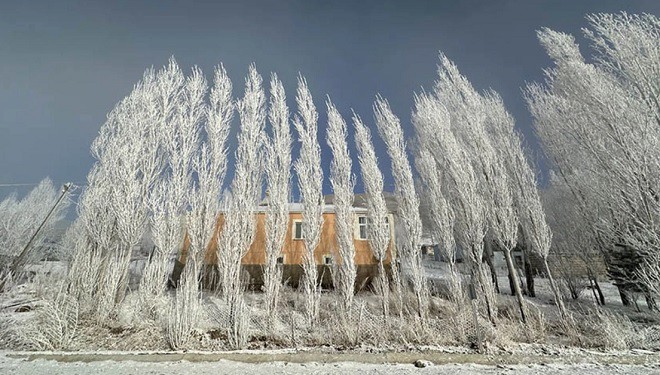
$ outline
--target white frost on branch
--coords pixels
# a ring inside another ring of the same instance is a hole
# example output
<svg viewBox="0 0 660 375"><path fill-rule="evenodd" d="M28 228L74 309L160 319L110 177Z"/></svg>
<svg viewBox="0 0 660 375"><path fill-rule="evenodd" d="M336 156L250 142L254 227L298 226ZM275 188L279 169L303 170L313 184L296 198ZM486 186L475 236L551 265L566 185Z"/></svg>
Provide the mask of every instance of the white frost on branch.
<svg viewBox="0 0 660 375"><path fill-rule="evenodd" d="M252 245L256 231L256 210L262 193L263 145L266 116L265 95L262 85L262 78L257 71L255 65L251 65L247 76L244 96L236 105L240 121L234 175L231 186L231 194L224 213L224 227L219 238L218 259L221 277L222 294L230 309L228 325L230 340L236 348L242 348L246 343L247 336L245 332L247 319L244 309L243 292L244 286L241 276L241 261Z"/></svg>
<svg viewBox="0 0 660 375"><path fill-rule="evenodd" d="M400 252L403 270L407 273L412 283L417 302L417 311L420 318L425 319L428 308L429 293L421 260L422 223L419 211L419 199L416 192L411 168L406 150L406 145L402 128L399 119L393 114L387 101L379 96L373 106L378 130L387 147L387 150L391 160L392 174L395 181L395 196L397 200L397 218L402 222L405 234L402 240Z"/></svg>
<svg viewBox="0 0 660 375"><path fill-rule="evenodd" d="M371 250L378 263L378 273L376 283L377 290L381 297L381 305L385 318L389 313L389 285L384 265L390 241L391 230L388 221L388 211L383 191L383 176L378 166L378 162L369 130L358 116L354 114L353 121L355 128L355 138L364 189L367 199L368 220L367 233ZM390 262L395 263L393 255Z"/></svg>
<svg viewBox="0 0 660 375"><path fill-rule="evenodd" d="M281 82L274 73L271 77L269 119L271 133L264 145L265 149L265 172L267 180L267 202L268 206L265 221L266 243L265 267L263 267L266 310L272 322L277 311L280 287L282 282L282 267L276 263L279 256L283 256L282 252L289 223L289 200L291 185L291 141L289 108L286 103L285 90Z"/></svg>
<svg viewBox="0 0 660 375"><path fill-rule="evenodd" d="M318 114L305 79L300 75L298 82L296 101L299 110L294 120L294 125L298 134L298 139L301 144L300 155L294 165L297 176L303 207L303 214L302 231L305 247L303 258L303 268L304 274L301 283L305 296L306 316L310 326L317 319L320 299L320 285L318 285L318 274L315 253L320 241L321 232L324 221L323 214L323 195L322 191L323 177L323 172L321 168L321 154L318 139Z"/></svg>
<svg viewBox="0 0 660 375"><path fill-rule="evenodd" d="M353 240L354 219L353 214L353 206L355 179L352 170L352 162L347 143L347 124L329 98L326 102L328 114L328 126L326 140L332 151L331 174L330 178L333 188L334 197L333 202L335 210L335 229L339 250L340 263L337 267L336 287L340 294L344 313L350 314L355 288L356 270L355 259L355 246Z"/></svg>

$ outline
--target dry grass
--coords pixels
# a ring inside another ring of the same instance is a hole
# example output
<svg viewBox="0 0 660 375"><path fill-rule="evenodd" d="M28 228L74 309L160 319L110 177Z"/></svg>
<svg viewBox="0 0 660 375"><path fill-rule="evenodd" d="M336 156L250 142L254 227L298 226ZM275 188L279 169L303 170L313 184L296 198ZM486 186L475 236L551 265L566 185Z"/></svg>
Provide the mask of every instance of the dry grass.
<svg viewBox="0 0 660 375"><path fill-rule="evenodd" d="M37 350L63 350L68 349L77 332L79 325L79 306L77 301L69 295L61 292L53 297L34 300L28 305L22 306L24 314L3 314L0 325L4 337L9 347L18 349Z"/></svg>
<svg viewBox="0 0 660 375"><path fill-rule="evenodd" d="M544 344L557 343L601 349L660 348L660 332L657 315L626 316L603 309L573 305L572 320L564 322L551 315L552 306L535 304L533 300L527 299L528 321L526 325L519 323L517 308L513 297L497 294L496 321L494 325L489 321L482 301L478 301L477 331L471 303L461 293L454 303L441 290L435 290L429 300L427 319L423 323L418 316L415 295L410 291L401 295L402 305L393 292L390 296L390 315L385 319L380 296L366 290L356 294L348 315L341 313L342 298L334 291L322 292L318 319L310 326L306 315L305 296L299 291L287 286L282 287L277 313L271 318L264 308L264 293L245 292L240 303L229 304L223 297L205 291L200 299L197 288L181 288L145 305L138 290L129 294L108 319L101 324L94 316L84 315L76 299L58 292L56 278L34 277L29 283L16 286L2 294L5 306L19 300L18 306L27 306L25 314L7 310L0 318L1 346L15 349L62 350L109 349L135 350L189 349L194 350L261 349L315 347L323 348L385 350L441 345L472 346L480 339L488 346L506 347L524 343Z"/></svg>
<svg viewBox="0 0 660 375"><path fill-rule="evenodd" d="M572 318L559 324L557 328L558 333L564 334L572 345L583 347L606 349L651 349L660 347L660 335L656 326L644 327L635 324L626 316L605 310L601 308L584 308L574 312Z"/></svg>

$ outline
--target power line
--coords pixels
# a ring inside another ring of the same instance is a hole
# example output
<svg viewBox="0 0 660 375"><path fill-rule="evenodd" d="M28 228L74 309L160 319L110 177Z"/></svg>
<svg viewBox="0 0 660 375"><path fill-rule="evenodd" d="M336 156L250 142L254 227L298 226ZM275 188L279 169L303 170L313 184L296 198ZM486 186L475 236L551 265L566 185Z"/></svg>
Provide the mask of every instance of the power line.
<svg viewBox="0 0 660 375"><path fill-rule="evenodd" d="M3 183L5 184L0 184L0 187L12 187L29 186L35 186L39 184L37 183Z"/></svg>
<svg viewBox="0 0 660 375"><path fill-rule="evenodd" d="M36 186L41 183L0 183L0 191L3 188L14 188L25 187ZM81 183L69 182L61 186L69 185L69 195L76 195L74 193L87 186L87 183Z"/></svg>

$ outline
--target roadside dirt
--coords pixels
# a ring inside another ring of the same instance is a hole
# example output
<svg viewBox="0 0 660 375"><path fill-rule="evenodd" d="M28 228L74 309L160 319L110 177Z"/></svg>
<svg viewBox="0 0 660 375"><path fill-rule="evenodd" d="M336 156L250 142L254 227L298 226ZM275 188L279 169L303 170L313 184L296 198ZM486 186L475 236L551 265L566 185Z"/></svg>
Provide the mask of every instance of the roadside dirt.
<svg viewBox="0 0 660 375"><path fill-rule="evenodd" d="M74 362L81 362L85 363L106 361L165 362L185 361L190 362L216 362L222 360L246 363L284 362L289 363L327 363L350 362L370 364L397 363L413 363L419 360L428 361L436 365L451 364L506 365L553 364L582 364L587 363L607 365L614 364L637 365L658 365L660 370L660 354L639 353L615 354L592 352L585 352L581 354L563 354L549 355L527 354L495 354L428 352L353 353L324 353L313 351L300 351L298 352L276 352L272 353L246 352L218 352L212 353L190 352L145 353L135 352L115 353L81 353L69 352L65 353L35 352L6 352L6 357L31 361L41 359L67 363Z"/></svg>

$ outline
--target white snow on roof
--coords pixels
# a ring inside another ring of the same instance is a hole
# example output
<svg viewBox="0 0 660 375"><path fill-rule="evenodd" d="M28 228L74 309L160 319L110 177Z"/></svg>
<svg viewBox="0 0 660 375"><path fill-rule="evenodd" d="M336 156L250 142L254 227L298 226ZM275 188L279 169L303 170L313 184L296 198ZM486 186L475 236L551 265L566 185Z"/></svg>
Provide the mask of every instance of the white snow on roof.
<svg viewBox="0 0 660 375"><path fill-rule="evenodd" d="M304 204L298 202L296 203L289 203L289 212L295 213L299 213L304 211ZM323 213L335 213L335 206L331 204L325 204L323 208ZM367 213L367 209L362 207L352 207L352 211L358 213ZM257 212L265 212L269 209L267 205L261 205L257 207Z"/></svg>

